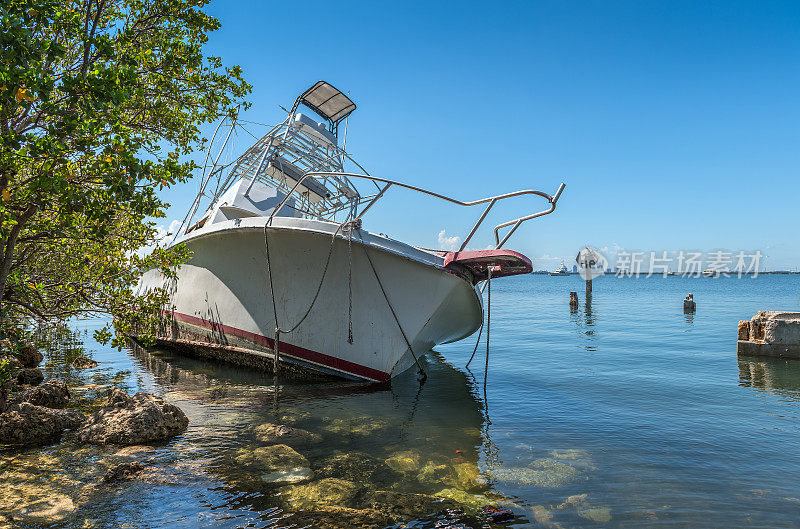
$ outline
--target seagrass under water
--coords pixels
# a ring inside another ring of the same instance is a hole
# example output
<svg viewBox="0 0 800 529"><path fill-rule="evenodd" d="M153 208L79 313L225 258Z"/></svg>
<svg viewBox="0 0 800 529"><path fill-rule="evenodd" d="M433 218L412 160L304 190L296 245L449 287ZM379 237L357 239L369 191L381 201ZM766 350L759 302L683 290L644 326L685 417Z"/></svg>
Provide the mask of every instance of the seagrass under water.
<svg viewBox="0 0 800 529"><path fill-rule="evenodd" d="M82 372L67 367L77 345L67 338L47 353L46 375L66 377L73 388L73 402L87 410L100 404L108 384L160 394L184 409L192 422L186 433L165 445L146 449L81 447L68 434L60 445L22 451L0 451L0 514L38 498L61 498L64 516L59 526L200 527L345 527L407 523L407 527L479 526L489 522L469 514L487 503L506 504L516 514L511 526L572 527L800 527L800 463L795 456L800 442L800 362L736 357L736 322L761 309L796 310L800 285L799 276L765 276L754 279L602 278L595 280L593 300L587 305L578 277L527 276L493 283L492 342L487 392L480 367L473 377L462 369L473 348L471 340L445 346L425 358L428 381L420 388L412 371L394 382L390 391L343 383L306 384L281 381L277 394L271 377L160 351L128 350L120 353L95 345L84 332L98 322L78 322L73 326L100 367ZM292 485L264 482L271 474L251 455L276 444L263 436L265 423L286 425L307 433L291 447L314 474L311 480ZM138 459L148 467L139 479L110 486L94 486L105 470L115 462ZM695 294L697 314L683 315L680 302L689 291ZM567 301L571 290L580 292L579 308L571 312Z"/></svg>

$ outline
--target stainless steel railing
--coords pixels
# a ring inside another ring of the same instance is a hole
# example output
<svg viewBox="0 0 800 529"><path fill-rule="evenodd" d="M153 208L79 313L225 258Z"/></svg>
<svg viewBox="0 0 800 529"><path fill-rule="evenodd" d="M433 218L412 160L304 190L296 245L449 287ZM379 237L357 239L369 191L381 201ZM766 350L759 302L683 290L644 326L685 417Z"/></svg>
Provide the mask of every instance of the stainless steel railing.
<svg viewBox="0 0 800 529"><path fill-rule="evenodd" d="M486 208L470 231L458 251L463 251L490 211L498 201L522 195L535 195L545 198L551 205L545 210L499 224L494 229L496 248L502 247L519 226L526 221L552 213L565 187L565 183L561 183L555 194L551 195L537 190L523 190L466 202L415 186L396 181L363 174L351 173L309 172L296 182L290 191L273 211L268 219L270 223L276 212L280 211L299 185L307 178L318 176L325 177L338 176L336 177L365 179L377 184L379 182L385 184L355 219L360 219L385 193L390 187L395 186L407 189L431 196L461 206L471 206L488 203ZM509 226L513 226L501 241L499 237L499 230Z"/></svg>

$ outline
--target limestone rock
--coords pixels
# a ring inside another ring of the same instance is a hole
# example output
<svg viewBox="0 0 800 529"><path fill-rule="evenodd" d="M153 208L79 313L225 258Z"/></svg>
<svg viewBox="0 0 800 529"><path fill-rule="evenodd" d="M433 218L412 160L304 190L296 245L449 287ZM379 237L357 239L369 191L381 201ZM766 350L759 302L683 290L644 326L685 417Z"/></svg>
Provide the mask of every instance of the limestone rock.
<svg viewBox="0 0 800 529"><path fill-rule="evenodd" d="M323 506L319 505L310 510L295 512L291 515L292 526L299 527L310 527L330 529L342 529L369 528L393 526L397 521L374 509L352 508L337 506Z"/></svg>
<svg viewBox="0 0 800 529"><path fill-rule="evenodd" d="M457 508L458 504L451 499L423 494L406 493L391 491L375 491L367 497L366 505L378 511L407 519L420 518L424 516L437 513L447 508Z"/></svg>
<svg viewBox="0 0 800 529"><path fill-rule="evenodd" d="M339 418L333 419L331 422L322 427L323 430L338 435L345 435L351 437L366 437L374 435L388 428L389 424L387 420L377 417L373 417L363 416L365 417Z"/></svg>
<svg viewBox="0 0 800 529"><path fill-rule="evenodd" d="M557 488L567 484L587 479L584 473L577 468L552 458L544 458L533 461L529 467L501 467L490 470L491 476L498 481L512 483L519 485L531 485L544 488Z"/></svg>
<svg viewBox="0 0 800 529"><path fill-rule="evenodd" d="M52 379L38 386L30 389L24 392L20 395L20 400L38 406L60 409L64 408L69 404L70 394L65 382L59 379Z"/></svg>
<svg viewBox="0 0 800 529"><path fill-rule="evenodd" d="M545 506L541 505L536 505L531 508L535 521L540 524L546 524L552 521L553 515Z"/></svg>
<svg viewBox="0 0 800 529"><path fill-rule="evenodd" d="M229 395L229 388L223 385L214 385L216 386L209 387L207 391L208 398L211 400L219 400L227 398Z"/></svg>
<svg viewBox="0 0 800 529"><path fill-rule="evenodd" d="M356 483L335 478L325 478L308 484L289 487L286 491L288 502L293 508L306 509L313 509L322 506L347 506L356 496L361 488Z"/></svg>
<svg viewBox="0 0 800 529"><path fill-rule="evenodd" d="M64 430L76 428L82 424L85 418L80 412L55 410L24 402L12 405L5 413L0 414L0 444L15 445L39 445L48 444L59 440Z"/></svg>
<svg viewBox="0 0 800 529"><path fill-rule="evenodd" d="M436 463L431 461L427 463L422 467L417 475L417 479L420 483L435 484L439 483L450 486L455 486L456 482L456 478L454 470L449 465Z"/></svg>
<svg viewBox="0 0 800 529"><path fill-rule="evenodd" d="M612 519L610 507L600 507L591 505L588 499L588 494L580 494L568 497L563 503L558 506L558 509L575 509L579 517L596 522L607 522Z"/></svg>
<svg viewBox="0 0 800 529"><path fill-rule="evenodd" d="M71 364L73 368L80 369L88 369L96 367L99 365L97 361L83 356L79 356Z"/></svg>
<svg viewBox="0 0 800 529"><path fill-rule="evenodd" d="M28 368L36 368L43 360L43 355L37 348L30 344L24 344L19 349L17 355L23 367Z"/></svg>
<svg viewBox="0 0 800 529"><path fill-rule="evenodd" d="M264 483L295 483L311 479L313 475L308 460L289 446L285 445L274 445L272 446L260 447L253 449L240 449L235 459L240 464L262 473L261 478Z"/></svg>
<svg viewBox="0 0 800 529"><path fill-rule="evenodd" d="M321 477L333 477L356 482L365 482L381 486L390 486L401 479L401 474L393 470L385 463L363 452L348 452L326 460L319 468L315 468L317 475Z"/></svg>
<svg viewBox="0 0 800 529"><path fill-rule="evenodd" d="M405 451L397 452L385 460L385 463L393 470L400 472L417 472L420 468L420 454L412 450L407 450Z"/></svg>
<svg viewBox="0 0 800 529"><path fill-rule="evenodd" d="M261 470L270 470L278 468L282 468L304 466L308 466L308 460L289 446L285 445L271 445L273 446L260 447L253 449L241 449L235 457L235 460L239 463L246 466L257 468Z"/></svg>
<svg viewBox="0 0 800 529"><path fill-rule="evenodd" d="M106 472L102 479L102 482L108 484L128 480L135 476L137 474L144 470L144 465L139 462L135 461L131 462L121 463L110 469Z"/></svg>
<svg viewBox="0 0 800 529"><path fill-rule="evenodd" d="M579 449L563 449L561 450L551 450L549 453L553 458L562 462L567 462L568 465L584 471L591 472L597 470L597 468L593 462L590 455L587 451Z"/></svg>
<svg viewBox="0 0 800 529"><path fill-rule="evenodd" d="M270 423L265 423L255 427L255 436L259 441L272 444L279 443L292 446L307 445L318 442L322 440L321 436L303 429L293 427L284 425L278 425Z"/></svg>
<svg viewBox="0 0 800 529"><path fill-rule="evenodd" d="M36 368L25 368L23 367L16 371L16 380L18 384L36 386L42 383L44 376L40 369Z"/></svg>
<svg viewBox="0 0 800 529"><path fill-rule="evenodd" d="M493 506L497 506L497 502L483 495L477 494L471 494L462 490L453 488L444 489L436 493L435 496L451 500L459 504L468 514L475 514L480 512L481 508L487 505Z"/></svg>
<svg viewBox="0 0 800 529"><path fill-rule="evenodd" d="M260 476L262 482L271 484L290 483L297 483L309 480L314 477L313 471L308 467L294 467L265 473Z"/></svg>
<svg viewBox="0 0 800 529"><path fill-rule="evenodd" d="M140 393L130 396L116 388L109 393L109 404L91 415L77 433L80 441L98 444L135 445L166 440L184 431L188 425L188 419L180 408L165 401L161 398L150 394Z"/></svg>
<svg viewBox="0 0 800 529"><path fill-rule="evenodd" d="M313 417L311 413L307 411L299 411L296 410L283 413L279 418L280 422L285 423L299 423L307 421Z"/></svg>
<svg viewBox="0 0 800 529"><path fill-rule="evenodd" d="M74 430L80 428L86 420L86 416L82 413L76 410L50 410L57 418L63 428L69 430Z"/></svg>
<svg viewBox="0 0 800 529"><path fill-rule="evenodd" d="M453 468L455 472L455 483L457 488L466 491L477 491L486 488L486 481L480 473L477 464L469 462L454 464Z"/></svg>
<svg viewBox="0 0 800 529"><path fill-rule="evenodd" d="M574 466L570 465L552 458L541 458L533 461L528 467L540 473L536 481L539 485L545 487L558 487L587 478L581 471Z"/></svg>

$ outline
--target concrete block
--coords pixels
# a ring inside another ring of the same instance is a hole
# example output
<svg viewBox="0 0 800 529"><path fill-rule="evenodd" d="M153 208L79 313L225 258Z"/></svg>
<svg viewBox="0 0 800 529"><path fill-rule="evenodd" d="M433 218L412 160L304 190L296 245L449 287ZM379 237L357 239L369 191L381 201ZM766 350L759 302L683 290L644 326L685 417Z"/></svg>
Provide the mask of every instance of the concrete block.
<svg viewBox="0 0 800 529"><path fill-rule="evenodd" d="M740 320L738 324L738 340L748 340L749 338L750 320Z"/></svg>
<svg viewBox="0 0 800 529"><path fill-rule="evenodd" d="M738 332L737 353L744 355L784 357L789 358L800 358L800 313L775 311L759 311L749 322L745 320L739 321Z"/></svg>

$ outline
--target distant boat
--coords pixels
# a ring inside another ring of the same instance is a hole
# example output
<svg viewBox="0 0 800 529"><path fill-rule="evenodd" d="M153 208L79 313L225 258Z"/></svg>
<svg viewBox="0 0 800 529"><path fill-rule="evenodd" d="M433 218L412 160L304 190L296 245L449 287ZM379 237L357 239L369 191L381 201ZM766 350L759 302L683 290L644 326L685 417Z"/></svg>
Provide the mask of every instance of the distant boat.
<svg viewBox="0 0 800 529"><path fill-rule="evenodd" d="M719 275L719 271L710 269L705 269L707 270L703 270L702 275L705 277L718 277Z"/></svg>
<svg viewBox="0 0 800 529"><path fill-rule="evenodd" d="M570 275L567 268L564 263L563 260L559 268L557 268L554 272L550 272L550 276L566 276Z"/></svg>

